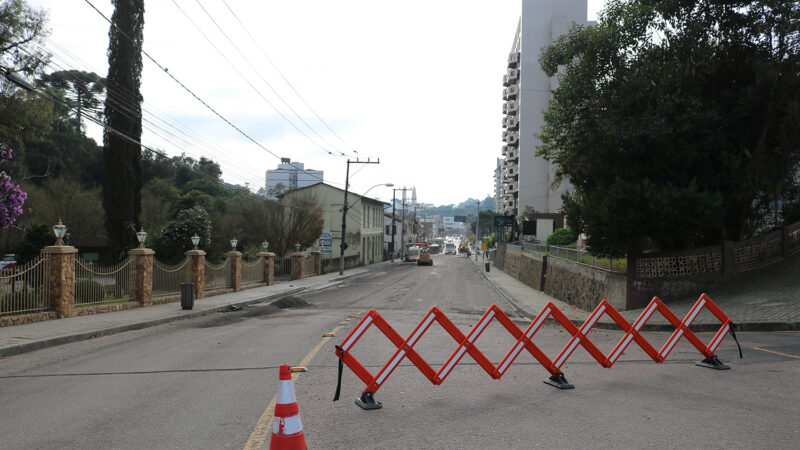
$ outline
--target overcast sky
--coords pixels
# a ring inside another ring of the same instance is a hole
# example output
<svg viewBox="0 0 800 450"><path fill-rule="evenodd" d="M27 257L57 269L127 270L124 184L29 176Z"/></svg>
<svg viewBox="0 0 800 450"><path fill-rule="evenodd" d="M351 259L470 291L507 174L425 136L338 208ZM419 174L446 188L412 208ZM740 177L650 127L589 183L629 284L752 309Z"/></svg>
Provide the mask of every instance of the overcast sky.
<svg viewBox="0 0 800 450"><path fill-rule="evenodd" d="M459 202L469 197L482 198L493 193L493 170L501 149L502 79L520 12L521 0L408 0L401 2L374 0L225 0L241 22L241 26L222 0L145 0L144 50L200 98L250 137L243 136L207 109L146 57L142 77L145 118L143 144L171 153L210 157L221 164L225 181L236 184L248 183L254 191L263 186L266 169L274 169L282 156L305 164L306 168L324 171L325 181L343 188L347 156L380 159L380 164L351 166L351 189L361 194L376 184L393 183L395 187L416 186L419 201L439 205ZM32 5L48 10L51 33L47 47L53 55L51 70L79 69L107 76L108 23L84 0L27 0ZM110 0L89 0L110 19L113 9ZM392 188L376 187L367 195L391 200ZM589 19L594 20L603 0L589 0ZM101 143L101 130L87 125L88 132ZM283 79L284 76L315 112L311 111ZM198 1L220 26L222 33L200 7Z"/></svg>

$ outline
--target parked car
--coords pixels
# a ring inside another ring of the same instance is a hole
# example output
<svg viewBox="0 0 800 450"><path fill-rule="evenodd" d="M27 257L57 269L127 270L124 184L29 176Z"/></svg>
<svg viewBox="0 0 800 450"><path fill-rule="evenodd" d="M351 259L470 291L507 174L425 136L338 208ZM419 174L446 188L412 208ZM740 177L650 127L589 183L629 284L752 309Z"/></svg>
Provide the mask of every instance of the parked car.
<svg viewBox="0 0 800 450"><path fill-rule="evenodd" d="M416 246L412 246L407 249L405 258L405 262L411 262L418 261L420 257L420 248Z"/></svg>
<svg viewBox="0 0 800 450"><path fill-rule="evenodd" d="M16 268L16 263L15 254L5 254L0 260L0 270L7 270Z"/></svg>

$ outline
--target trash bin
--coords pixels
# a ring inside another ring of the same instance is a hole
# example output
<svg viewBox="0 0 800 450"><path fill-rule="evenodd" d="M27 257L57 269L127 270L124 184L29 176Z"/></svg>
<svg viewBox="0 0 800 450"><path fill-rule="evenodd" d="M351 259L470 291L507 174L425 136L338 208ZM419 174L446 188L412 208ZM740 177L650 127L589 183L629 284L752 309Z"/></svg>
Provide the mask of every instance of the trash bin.
<svg viewBox="0 0 800 450"><path fill-rule="evenodd" d="M485 270L486 272L490 272L490 264L491 263L487 262L485 264Z"/></svg>
<svg viewBox="0 0 800 450"><path fill-rule="evenodd" d="M182 309L186 310L190 310L193 308L194 300L194 283L181 283L181 305Z"/></svg>

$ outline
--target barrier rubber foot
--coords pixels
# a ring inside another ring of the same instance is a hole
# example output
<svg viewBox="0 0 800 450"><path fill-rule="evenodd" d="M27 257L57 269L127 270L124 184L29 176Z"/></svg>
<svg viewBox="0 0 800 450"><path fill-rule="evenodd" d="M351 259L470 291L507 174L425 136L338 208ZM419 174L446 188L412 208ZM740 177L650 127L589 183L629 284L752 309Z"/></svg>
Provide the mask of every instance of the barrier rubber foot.
<svg viewBox="0 0 800 450"><path fill-rule="evenodd" d="M374 397L372 392L367 391L362 394L361 398L355 400L355 404L365 410L382 409L382 403L375 401Z"/></svg>
<svg viewBox="0 0 800 450"><path fill-rule="evenodd" d="M730 369L730 367L721 362L716 355L715 355L710 358L708 358L696 363L697 366L699 366L719 370L726 370Z"/></svg>
<svg viewBox="0 0 800 450"><path fill-rule="evenodd" d="M544 381L544 383L550 385L559 389L574 389L574 385L568 383L563 373L559 371L558 373L550 377Z"/></svg>

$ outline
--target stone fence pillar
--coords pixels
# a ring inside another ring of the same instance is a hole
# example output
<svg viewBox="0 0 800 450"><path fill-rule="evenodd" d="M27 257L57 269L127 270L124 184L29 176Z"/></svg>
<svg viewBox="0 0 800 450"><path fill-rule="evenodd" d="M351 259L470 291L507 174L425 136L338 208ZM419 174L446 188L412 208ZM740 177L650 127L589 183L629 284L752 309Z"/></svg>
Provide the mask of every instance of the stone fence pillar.
<svg viewBox="0 0 800 450"><path fill-rule="evenodd" d="M198 299L204 296L205 280L205 272L204 268L205 264L205 257L206 253L202 250L190 250L184 253L189 259L188 265L189 267L189 278L188 282L195 284L195 295Z"/></svg>
<svg viewBox="0 0 800 450"><path fill-rule="evenodd" d="M291 254L292 263L291 276L292 280L302 279L304 276L303 265L303 261L306 256L302 253L299 252Z"/></svg>
<svg viewBox="0 0 800 450"><path fill-rule="evenodd" d="M230 262L229 282L234 291L239 291L241 288L241 267L242 253L237 251L231 251L227 253L227 257L229 258Z"/></svg>
<svg viewBox="0 0 800 450"><path fill-rule="evenodd" d="M152 305L152 288L153 274L154 256L155 252L151 249L143 248L137 248L129 251L128 254L132 260L131 264L132 274L131 280L132 284L131 295L133 300L138 302L143 306Z"/></svg>
<svg viewBox="0 0 800 450"><path fill-rule="evenodd" d="M321 269L321 252L319 251L312 251L311 254L314 261L314 269L315 275L320 275L322 274Z"/></svg>
<svg viewBox="0 0 800 450"><path fill-rule="evenodd" d="M49 283L50 305L56 312L58 318L77 317L77 312L74 305L75 285L75 256L78 251L75 247L63 245L46 246L41 252L49 258Z"/></svg>
<svg viewBox="0 0 800 450"><path fill-rule="evenodd" d="M256 256L264 258L264 267L263 282L268 286L274 284L274 261L276 254L271 252L259 252Z"/></svg>

